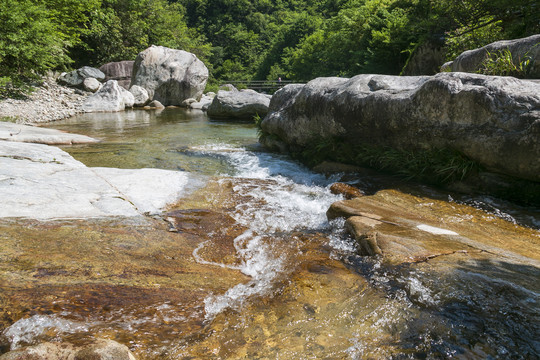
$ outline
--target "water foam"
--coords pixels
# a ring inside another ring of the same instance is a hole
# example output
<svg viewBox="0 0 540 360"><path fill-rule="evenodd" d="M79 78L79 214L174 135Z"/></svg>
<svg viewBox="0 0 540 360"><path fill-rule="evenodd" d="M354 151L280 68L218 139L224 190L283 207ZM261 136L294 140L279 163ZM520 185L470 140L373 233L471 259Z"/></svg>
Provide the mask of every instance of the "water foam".
<svg viewBox="0 0 540 360"><path fill-rule="evenodd" d="M232 215L238 223L250 229L234 240L236 250L242 261L239 269L245 274L251 276L251 281L246 284L240 284L230 289L224 295L213 295L205 298L205 311L209 319L227 308L240 308L246 299L254 295L264 295L270 292L277 277L285 272L285 263L284 254L278 247L271 244L285 238L287 233L300 230L322 230L330 227L326 218L326 211L331 203L342 198L331 193L327 186L335 180L312 172L305 167L285 157L272 154L251 152L241 148L235 148L228 145L213 144L199 147L196 150L206 154L214 153L226 159L234 167L234 172L228 175L234 178L234 192L248 200L238 205Z"/></svg>
<svg viewBox="0 0 540 360"><path fill-rule="evenodd" d="M58 333L64 333L87 332L89 328L85 324L65 319L63 319L53 315L35 315L31 317L20 319L2 332L9 340L11 344L11 350L18 349L23 343L30 344L38 337L53 329Z"/></svg>

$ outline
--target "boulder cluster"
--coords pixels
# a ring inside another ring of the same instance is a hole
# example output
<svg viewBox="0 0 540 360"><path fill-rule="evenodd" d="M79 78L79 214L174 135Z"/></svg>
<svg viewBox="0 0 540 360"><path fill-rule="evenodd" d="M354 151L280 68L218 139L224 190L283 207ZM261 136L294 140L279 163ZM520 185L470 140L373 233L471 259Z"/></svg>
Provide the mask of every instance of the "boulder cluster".
<svg viewBox="0 0 540 360"><path fill-rule="evenodd" d="M208 111L209 116L220 119L227 118L251 119L255 116L264 116L267 112L271 96L258 93L252 90L238 90L232 85L226 87L217 94L211 92L203 94L208 77L208 69L194 54L161 46L152 46L139 54L135 61L124 61L105 64L98 69L86 66L68 73L63 73L58 79L59 83L93 93L82 105L83 112L112 112L134 107L159 109L169 106L180 106L199 110Z"/></svg>

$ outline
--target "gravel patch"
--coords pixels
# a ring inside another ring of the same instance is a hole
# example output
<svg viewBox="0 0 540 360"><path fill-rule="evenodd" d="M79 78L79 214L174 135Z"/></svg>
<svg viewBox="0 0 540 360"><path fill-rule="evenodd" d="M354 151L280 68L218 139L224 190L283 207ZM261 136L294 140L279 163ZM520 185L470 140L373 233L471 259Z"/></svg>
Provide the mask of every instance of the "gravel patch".
<svg viewBox="0 0 540 360"><path fill-rule="evenodd" d="M16 99L6 99L0 100L0 119L4 118L8 118L18 123L26 124L31 123L41 123L64 119L83 112L82 105L87 96L91 93L76 89L66 87L58 84L54 78L46 78L41 86L37 87L27 98L22 100Z"/></svg>

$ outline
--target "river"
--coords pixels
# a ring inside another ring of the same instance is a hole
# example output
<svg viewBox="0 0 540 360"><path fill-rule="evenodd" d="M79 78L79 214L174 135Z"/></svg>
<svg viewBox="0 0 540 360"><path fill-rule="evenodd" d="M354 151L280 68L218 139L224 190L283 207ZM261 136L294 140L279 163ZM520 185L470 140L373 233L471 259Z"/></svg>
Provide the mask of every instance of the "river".
<svg viewBox="0 0 540 360"><path fill-rule="evenodd" d="M55 128L98 138L100 143L62 148L89 167L156 168L189 172L191 185L182 199L165 214L148 218L148 222L130 219L16 223L4 228L7 234L22 234L17 245L21 252L52 252L49 259L27 261L21 268L28 273L28 278L20 277L21 288L8 294L20 304L6 322L3 336L12 348L47 341L83 342L94 336L114 339L129 346L139 359L250 358L263 359L536 359L540 357L540 270L533 259L530 263L493 257L488 251L471 255L456 253L452 261L438 260L390 265L378 258L359 255L356 241L345 232L342 218L328 222L326 212L332 203L344 198L331 193L329 186L340 179L338 175L328 177L313 172L284 155L267 153L257 143L257 130L252 123L213 121L200 111L166 109L162 111L128 111L121 113L81 115L49 125ZM494 217L526 231L534 242L540 239L538 209L523 208L489 198L456 197L419 185L424 195L457 207L464 203L484 210L486 218ZM383 187L378 177L364 177L355 183L369 194ZM458 212L461 220L470 218ZM50 239L48 245L38 245Z"/></svg>

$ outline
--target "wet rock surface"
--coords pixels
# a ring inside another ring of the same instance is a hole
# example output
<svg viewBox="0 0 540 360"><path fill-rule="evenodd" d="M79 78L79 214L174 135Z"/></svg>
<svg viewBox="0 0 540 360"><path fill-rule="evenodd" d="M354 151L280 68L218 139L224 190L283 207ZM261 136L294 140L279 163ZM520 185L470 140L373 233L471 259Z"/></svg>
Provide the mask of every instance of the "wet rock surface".
<svg viewBox="0 0 540 360"><path fill-rule="evenodd" d="M35 360L134 360L136 359L126 346L111 340L101 339L97 339L93 343L79 347L75 347L68 343L45 343L10 352L0 356L0 360L26 360L30 359Z"/></svg>
<svg viewBox="0 0 540 360"><path fill-rule="evenodd" d="M341 181L353 184L369 195L337 203L333 210L349 220L338 217L327 224L325 210L340 197L330 193L331 180L311 172L288 159L263 152L252 152L235 146L207 143L215 122L200 129L205 146L193 141L197 133L183 117L178 128L171 127L171 117L161 116L159 131L152 134L150 112L122 112L90 116L80 129L102 129L86 133L104 141L84 147L67 147L73 156L95 166L146 165L149 158L163 167L166 154L183 155L171 159L172 168L194 158L208 179L162 213L151 216L45 221L0 218L0 352L54 342L77 348L87 346L97 338L110 339L127 346L138 359L277 358L287 359L318 358L342 359L437 358L538 358L537 333L539 300L538 231L520 226L503 212L488 212L459 204L425 187L401 186L415 191L379 190L384 187L396 189L396 184L366 175L354 183L350 175ZM344 232L345 227L367 229L383 235L364 245ZM160 138L168 151L160 153L147 146ZM165 137L173 132L187 135L179 141ZM366 256L362 249L380 249L380 255ZM165 109L162 114L184 115L184 110ZM221 142L226 133L220 126L214 136ZM194 117L191 126L204 124L200 117ZM136 132L144 141L129 133L138 125L142 125ZM246 132L245 124L237 124L240 135ZM366 176L377 184L365 186ZM137 184L132 178L125 185Z"/></svg>
<svg viewBox="0 0 540 360"><path fill-rule="evenodd" d="M93 222L1 222L2 234L2 262L0 306L1 318L0 323L5 341L11 344L12 349L60 338L75 346L82 346L95 337L112 338L131 347L134 352L143 351L145 358L160 358L159 353L178 337L185 336L201 328L204 320L203 299L212 292L222 292L246 278L239 271L196 263L192 255L199 242L198 238L189 234L180 234L168 231L166 224L160 221L147 220L142 222L101 220Z"/></svg>
<svg viewBox="0 0 540 360"><path fill-rule="evenodd" d="M423 261L440 256L464 253L472 257L476 254L485 253L495 257L504 257L517 262L521 261L532 266L540 266L540 236L537 230L524 228L495 217L491 217L484 212L465 205L453 204L431 199L427 200L393 190L385 190L371 196L366 196L334 203L327 212L328 219L347 218L346 227L358 242L360 255L381 255L385 261L396 264Z"/></svg>

